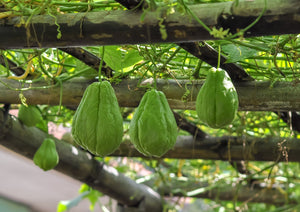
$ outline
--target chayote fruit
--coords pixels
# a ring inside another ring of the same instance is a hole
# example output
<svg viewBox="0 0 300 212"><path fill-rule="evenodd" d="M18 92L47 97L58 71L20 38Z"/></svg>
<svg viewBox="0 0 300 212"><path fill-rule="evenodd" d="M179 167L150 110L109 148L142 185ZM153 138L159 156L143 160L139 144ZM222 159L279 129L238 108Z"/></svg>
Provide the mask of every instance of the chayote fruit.
<svg viewBox="0 0 300 212"><path fill-rule="evenodd" d="M41 122L42 118L42 116L38 108L35 106L30 105L26 106L22 104L21 105L18 112L18 119L24 124L28 126L34 126L40 122Z"/></svg>
<svg viewBox="0 0 300 212"><path fill-rule="evenodd" d="M114 90L108 81L104 81L102 82L95 82L88 86L77 109L73 118L72 129L72 134L76 143L94 154L102 157L112 153L117 149L122 141L123 131L123 120Z"/></svg>
<svg viewBox="0 0 300 212"><path fill-rule="evenodd" d="M205 123L209 126L213 128L220 128L229 124L233 121L237 112L238 108L238 96L235 88L228 74L224 70L212 68L209 72L206 80L199 92L196 101L196 111L200 120Z"/></svg>
<svg viewBox="0 0 300 212"><path fill-rule="evenodd" d="M137 150L143 154L147 156L153 156L160 157L173 147L176 141L177 135L177 126L175 118L170 108L166 98L163 92L159 91L153 89L146 92L141 100L140 104L136 110L132 119L130 125L129 133L131 141L134 145Z"/></svg>
<svg viewBox="0 0 300 212"><path fill-rule="evenodd" d="M59 157L57 152L55 143L53 139L52 139L49 138L45 139L39 148L36 152L33 159L34 163L38 166L45 171L47 171L54 168L58 163L59 161Z"/></svg>

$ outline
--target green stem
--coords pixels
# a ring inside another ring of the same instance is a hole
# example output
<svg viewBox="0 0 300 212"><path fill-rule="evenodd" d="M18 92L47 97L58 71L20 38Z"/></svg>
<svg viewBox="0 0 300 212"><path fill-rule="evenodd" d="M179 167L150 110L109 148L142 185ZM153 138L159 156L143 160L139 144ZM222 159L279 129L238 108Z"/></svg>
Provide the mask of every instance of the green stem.
<svg viewBox="0 0 300 212"><path fill-rule="evenodd" d="M157 87L156 80L157 76L156 78L156 73L158 69L158 67L157 67L155 59L157 60L161 58L153 58L151 53L149 51L146 45L145 47L145 53L148 57L151 63L151 64L149 67L148 71L150 71L152 73L154 81L154 86L155 90ZM150 46L153 52L154 55L156 53L156 49L152 46ZM152 71L150 67L151 66L154 66L153 70L152 68Z"/></svg>
<svg viewBox="0 0 300 212"><path fill-rule="evenodd" d="M189 7L185 4L184 0L181 0L180 2L188 13L198 22L201 26L209 32L211 32L211 29L203 22L192 12L194 11L191 11Z"/></svg>
<svg viewBox="0 0 300 212"><path fill-rule="evenodd" d="M57 114L58 115L60 115L61 110L62 106L62 102L63 90L63 86L62 81L58 78L56 78L57 81L60 86L60 91L59 104L59 108Z"/></svg>
<svg viewBox="0 0 300 212"><path fill-rule="evenodd" d="M228 37L230 39L232 39L244 34L244 32L246 32L248 30L258 22L266 11L267 9L267 0L265 0L264 3L264 8L263 10L257 18L249 25L245 28L241 30L239 30L241 31L233 35Z"/></svg>
<svg viewBox="0 0 300 212"><path fill-rule="evenodd" d="M234 39L230 40L230 42L236 44L250 48L254 49L258 51L268 52L269 51L269 47L263 47L249 43L243 42L236 40L232 40Z"/></svg>
<svg viewBox="0 0 300 212"><path fill-rule="evenodd" d="M222 46L218 45L218 60L217 69L221 68L220 67L221 55L221 47Z"/></svg>
<svg viewBox="0 0 300 212"><path fill-rule="evenodd" d="M91 7L104 6L111 5L115 6L119 6L121 4L114 2L116 1L106 1L106 3L98 2L66 2L56 1L52 1L51 3L52 5L65 6L93 6ZM39 0L35 0L41 3L44 1Z"/></svg>
<svg viewBox="0 0 300 212"><path fill-rule="evenodd" d="M101 73L104 59L105 47L103 46L101 50L102 50L100 54L100 58L101 58L99 67L98 72L99 76L98 74L99 78L99 82L101 82L101 76L102 74Z"/></svg>
<svg viewBox="0 0 300 212"><path fill-rule="evenodd" d="M162 67L163 70L175 56L181 49L181 47L178 47L172 54L172 56L171 54L169 58L168 56L168 58L164 63Z"/></svg>

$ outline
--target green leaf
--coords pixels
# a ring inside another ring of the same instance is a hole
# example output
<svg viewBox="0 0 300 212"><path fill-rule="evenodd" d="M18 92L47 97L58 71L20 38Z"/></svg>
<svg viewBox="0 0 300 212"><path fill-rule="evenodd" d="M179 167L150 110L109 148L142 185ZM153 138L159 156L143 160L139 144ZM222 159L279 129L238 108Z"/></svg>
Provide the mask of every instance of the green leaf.
<svg viewBox="0 0 300 212"><path fill-rule="evenodd" d="M104 60L107 65L114 70L117 71L122 69L122 53L118 46L105 46Z"/></svg>
<svg viewBox="0 0 300 212"><path fill-rule="evenodd" d="M80 188L79 191L80 194L90 190L90 187L86 184L83 183Z"/></svg>
<svg viewBox="0 0 300 212"><path fill-rule="evenodd" d="M48 133L48 121L46 120L42 120L34 126L36 126L36 127L47 133Z"/></svg>
<svg viewBox="0 0 300 212"><path fill-rule="evenodd" d="M67 203L66 201L60 201L57 208L57 212L63 212L68 210Z"/></svg>
<svg viewBox="0 0 300 212"><path fill-rule="evenodd" d="M88 66L84 63L78 60L76 60L75 65L76 63L76 68L74 73L76 74L80 73L80 77L81 76L88 78L93 78L98 75L98 72L92 68Z"/></svg>
<svg viewBox="0 0 300 212"><path fill-rule="evenodd" d="M91 192L87 191L80 194L80 195L75 198L71 200L60 201L57 208L57 212L63 212L69 210L74 207L78 205L78 203L88 195L89 195L89 193Z"/></svg>
<svg viewBox="0 0 300 212"><path fill-rule="evenodd" d="M95 190L91 190L89 194L86 196L89 200L91 204L90 206L90 210L92 210L93 212L96 203L97 203L98 200L102 195L99 191Z"/></svg>
<svg viewBox="0 0 300 212"><path fill-rule="evenodd" d="M237 46L233 44L230 44L222 46L222 51L226 53L228 55L228 59L227 59L226 63L232 63L243 60L250 57L254 56L256 54L256 50L247 47L241 46Z"/></svg>
<svg viewBox="0 0 300 212"><path fill-rule="evenodd" d="M20 121L24 124L28 126L34 126L43 120L43 118L40 111L36 106L30 105L26 105L21 104L21 105L18 112L18 117Z"/></svg>
<svg viewBox="0 0 300 212"><path fill-rule="evenodd" d="M123 62L123 68L125 68L133 65L139 62L143 59L140 55L138 51L134 49L131 49L127 51L124 57Z"/></svg>
<svg viewBox="0 0 300 212"><path fill-rule="evenodd" d="M95 205L97 202L99 198L99 197L104 196L99 191L95 190L94 190L86 184L82 184L79 190L79 193L85 193L86 195L85 194L84 198L88 198L91 204L90 206L90 210L94 210Z"/></svg>
<svg viewBox="0 0 300 212"><path fill-rule="evenodd" d="M130 49L125 52L126 51L123 52L119 46L106 46L105 48L104 59L105 63L111 68L115 71L119 71L131 66L142 60L142 57L140 56L138 51L134 49Z"/></svg>

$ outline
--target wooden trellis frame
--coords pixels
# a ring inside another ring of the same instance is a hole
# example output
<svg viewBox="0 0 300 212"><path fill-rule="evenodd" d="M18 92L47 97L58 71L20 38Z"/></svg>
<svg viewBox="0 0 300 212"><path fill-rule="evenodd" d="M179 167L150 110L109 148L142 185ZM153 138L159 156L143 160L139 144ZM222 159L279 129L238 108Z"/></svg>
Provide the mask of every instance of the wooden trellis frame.
<svg viewBox="0 0 300 212"><path fill-rule="evenodd" d="M159 43L176 42L180 46L200 59L213 66L216 64L216 52L203 42L201 46L193 42L215 39L197 22L186 17L181 17L176 13L166 17L161 14L167 31L167 38L163 39L160 32L156 13L148 11L144 20L140 23L141 11L114 11L112 12L101 12L57 15L57 23L61 26L62 38L57 40L57 26L52 17L45 15L32 17L28 27L17 27L21 17L14 17L0 20L0 48L6 49L19 48L49 48L62 47L61 50L68 51L65 47L95 45ZM73 147L56 140L61 160L57 168L61 172L88 184L128 206L136 206L143 202L144 211L161 211L161 201L158 194L147 187L139 185L108 167L95 161L79 150L76 156L70 151ZM254 110L281 111L299 110L299 86L284 82L274 84L273 89L267 90L269 83L251 82L252 78L240 67L234 64L226 64L223 57L221 67L227 71L235 82L240 98L240 110ZM238 160L286 161L277 145L280 144L288 150L289 161L300 161L296 151L300 148L297 140L289 139L284 142L279 139L269 140L260 139L246 142L267 145L262 151L273 151L266 157L260 154L254 155L247 152L246 157L237 153L245 150L236 138L203 138L196 146L192 144L192 149L207 159ZM191 10L209 27L229 29L233 34L249 25L262 12L264 5L264 0L252 1L240 1L237 7L231 2L206 5L192 6ZM300 33L300 22L299 18L300 6L297 0L273 0L268 9L254 26L244 33L244 37L294 33ZM31 158L43 139L47 135L34 128L29 129L22 125L12 117L0 111L0 144L5 146L21 154ZM194 91L188 101L182 103L181 98L185 90L179 87L173 82L160 80L158 84L159 88L166 93L172 108L185 109L194 109L195 94L200 88L203 82L193 81L190 89ZM144 91L143 89L123 89L126 88L136 88L137 82L125 80L115 88L121 106L136 107ZM77 85L72 82L64 83L64 105L76 106L80 100L84 89L91 82L79 80ZM39 90L24 91L24 95L28 95L28 102L34 104L58 104L58 92L53 93L57 88L42 91L47 95L39 95ZM9 90L1 84L0 99L0 103L19 103L18 92ZM130 151L131 156L141 156L128 145L123 144L114 155L128 156ZM178 141L173 152L168 153L170 157L175 157L177 148L182 148L181 140L188 139L189 143L197 142L191 137L185 137ZM269 202L279 204L285 204L277 199L280 194L276 190L271 192ZM228 141L233 141L233 153L229 156L226 151ZM132 186L130 191L120 190L120 183ZM5 79L1 80L17 88L17 82ZM97 69L100 60L90 61L90 65ZM17 69L17 75L21 74L23 70ZM191 151L191 144L186 150ZM166 89L167 82L171 86ZM128 102L128 94L132 101ZM276 92L276 102L273 96ZM249 96L254 98L249 102ZM70 90L77 91L71 94ZM210 142L208 146L202 145ZM170 90L177 91L173 94ZM202 154L205 150L208 154ZM284 200L284 197L278 199ZM71 86L79 86L75 88ZM123 92L127 92L125 96Z"/></svg>

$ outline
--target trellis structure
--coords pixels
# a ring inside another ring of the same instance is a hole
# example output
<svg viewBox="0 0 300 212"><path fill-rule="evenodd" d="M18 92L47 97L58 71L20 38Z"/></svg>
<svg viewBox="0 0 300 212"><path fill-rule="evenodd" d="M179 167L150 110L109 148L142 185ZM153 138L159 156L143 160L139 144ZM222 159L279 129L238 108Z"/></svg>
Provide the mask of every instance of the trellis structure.
<svg viewBox="0 0 300 212"><path fill-rule="evenodd" d="M204 25L189 16L183 16L179 13L166 14L167 8L162 8L159 14L156 10L144 12L140 9L150 7L137 1L117 1L130 10L124 10L62 14L55 17L51 15L39 15L26 18L9 14L0 20L0 49L49 48L57 48L77 58L97 71L101 63L101 58L77 46L165 43L173 42L191 54L212 66L217 66L218 52L204 41L220 39L207 31L206 26L210 29L229 29L230 33L235 34L251 25L240 36L248 37L269 35L296 34L300 32L300 5L297 0L275 0L265 8L265 0L251 1L228 2L190 6L190 14L203 21ZM277 163L281 161L300 161L298 139L274 138L242 138L234 136L228 137L211 137L174 112L179 127L189 132L192 136L179 136L174 148L163 157L174 158L205 159L224 160L232 162L242 174L247 173L242 161L273 161ZM83 182L116 199L125 210L132 211L136 208L145 211L162 211L162 203L160 195L149 187L137 183L119 173L114 169L93 159L84 151L77 149L74 155L74 146L55 139L60 159L57 170ZM299 84L292 82L264 82L256 81L238 63L226 63L226 56L221 56L221 67L229 73L238 91L241 111L275 111L279 118L289 123L294 130L299 131L298 113L289 111L298 111L300 107ZM60 87L51 85L46 81L30 84L30 89L23 92L28 104L41 104L58 105L62 96L62 104L73 108L77 106L85 89L94 79L75 78L62 83L62 95L60 95ZM32 158L36 150L48 135L36 128L28 128L8 114L6 110L0 110L0 144L5 146L27 157ZM203 80L179 80L158 80L158 89L166 93L171 109L195 109L195 97L202 85ZM139 87L139 80L125 79L113 85L121 107L136 107L146 89ZM220 190L216 189L193 196L215 198L230 200L234 197L241 201L247 200L251 194L265 191L265 187L256 187L254 191L245 185L235 197L235 191L223 187L224 196L220 195ZM19 91L9 88L25 88L22 82L1 77L0 92L0 102L4 104L20 104ZM268 194L257 195L249 201L264 202L281 205L285 204L284 194L275 189L270 189ZM1 54L0 63L16 75L21 76L26 72L13 61ZM142 157L126 140L113 155L120 156ZM178 187L196 188L206 186L195 183L188 185L176 182ZM114 70L104 64L101 71L107 76L111 76ZM169 195L169 188L162 187L159 194ZM33 87L46 87L42 91ZM180 192L174 195L185 196ZM185 96L187 90L192 91ZM289 203L296 204L292 199ZM146 80L143 84L150 84ZM152 182L147 183L150 187Z"/></svg>

